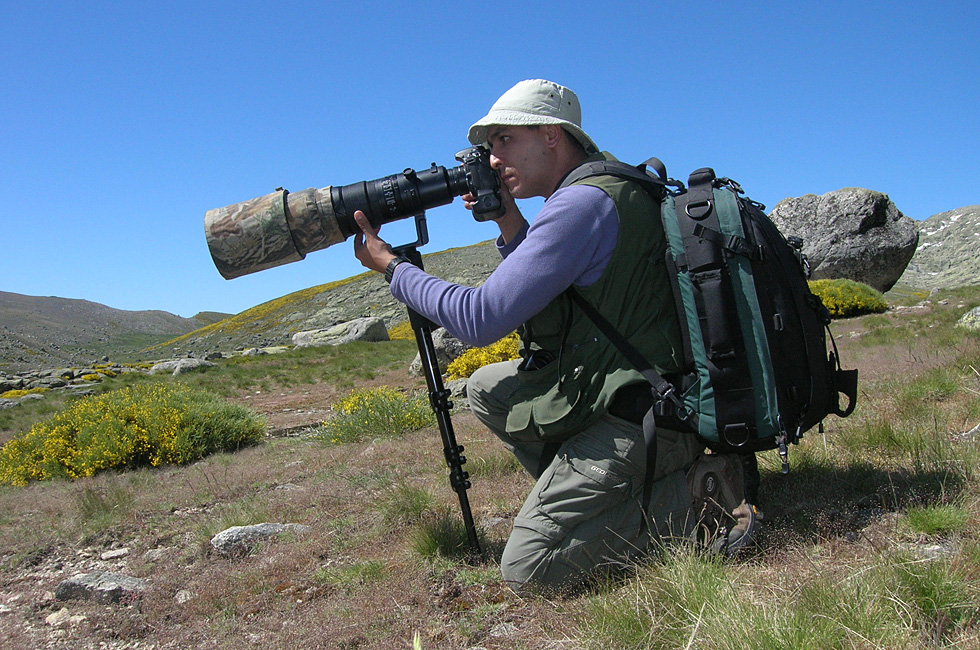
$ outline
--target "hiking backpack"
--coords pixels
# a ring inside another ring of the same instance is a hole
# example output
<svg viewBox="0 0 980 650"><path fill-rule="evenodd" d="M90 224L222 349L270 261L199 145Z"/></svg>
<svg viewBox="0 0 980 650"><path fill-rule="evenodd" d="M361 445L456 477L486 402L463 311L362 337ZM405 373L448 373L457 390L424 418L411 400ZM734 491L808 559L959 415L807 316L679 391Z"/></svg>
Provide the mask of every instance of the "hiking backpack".
<svg viewBox="0 0 980 650"><path fill-rule="evenodd" d="M563 187L592 176L611 175L636 181L657 199L668 244L666 258L682 333L685 361L683 386L667 382L611 324L572 287L568 294L654 387L655 415L675 415L688 424L708 447L719 452L750 452L779 448L784 473L788 472L787 445L797 443L805 432L831 414L846 418L855 408L858 370L843 370L829 329L830 313L808 287L809 266L802 252L803 239L785 238L764 213L765 206L748 199L736 181L717 177L711 168L698 169L689 176L688 187L668 177L661 161L653 159L637 167L611 160L587 163L572 171L562 183ZM840 394L849 398L845 408L841 407Z"/></svg>

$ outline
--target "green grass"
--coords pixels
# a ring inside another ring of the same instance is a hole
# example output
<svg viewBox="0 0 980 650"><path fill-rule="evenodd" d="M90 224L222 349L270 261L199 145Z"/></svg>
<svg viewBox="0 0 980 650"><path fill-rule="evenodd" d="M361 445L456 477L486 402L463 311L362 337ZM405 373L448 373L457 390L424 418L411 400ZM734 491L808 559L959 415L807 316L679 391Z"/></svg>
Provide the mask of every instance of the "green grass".
<svg viewBox="0 0 980 650"><path fill-rule="evenodd" d="M972 580L973 567L961 567L953 561L939 559L927 562L899 553L848 561L818 556L805 549L787 549L782 561L793 569L778 573L755 564L731 565L681 548L644 568L629 585L591 597L584 611L587 647L629 649L703 648L709 650L754 650L948 647L972 638L980 609L980 594Z"/></svg>
<svg viewBox="0 0 980 650"><path fill-rule="evenodd" d="M431 513L421 520L411 535L411 546L414 552L424 558L442 557L447 558L462 558L469 554L470 550L466 528L462 519L458 513L447 509L440 509Z"/></svg>
<svg viewBox="0 0 980 650"><path fill-rule="evenodd" d="M132 491L117 480L100 487L90 486L81 487L73 493L73 501L76 507L83 529L89 534L96 534L119 525L123 520L130 516L135 507L135 498Z"/></svg>
<svg viewBox="0 0 980 650"><path fill-rule="evenodd" d="M323 567L317 570L312 577L314 581L339 589L351 591L368 583L375 583L384 579L386 574L386 566L382 561L368 560L370 561L359 562L349 566L333 567Z"/></svg>
<svg viewBox="0 0 980 650"><path fill-rule="evenodd" d="M962 533L967 530L972 514L968 507L955 504L929 504L910 508L905 513L905 523L912 531L926 535L934 535L952 533Z"/></svg>
<svg viewBox="0 0 980 650"><path fill-rule="evenodd" d="M391 488L380 498L379 507L385 526L391 529L402 526L415 524L422 520L424 515L433 509L436 503L436 499L432 492L424 487L412 485L403 481Z"/></svg>
<svg viewBox="0 0 980 650"><path fill-rule="evenodd" d="M220 383L226 396L230 396L237 391L258 389L269 390L273 387L287 388L324 383L339 388L351 388L359 382L374 379L377 375L417 351L417 347L413 341L400 340L378 343L356 342L334 347L300 348L277 354L245 357L239 356L221 361L217 370L222 381L215 382L215 368L202 373L190 376L189 382L213 386Z"/></svg>

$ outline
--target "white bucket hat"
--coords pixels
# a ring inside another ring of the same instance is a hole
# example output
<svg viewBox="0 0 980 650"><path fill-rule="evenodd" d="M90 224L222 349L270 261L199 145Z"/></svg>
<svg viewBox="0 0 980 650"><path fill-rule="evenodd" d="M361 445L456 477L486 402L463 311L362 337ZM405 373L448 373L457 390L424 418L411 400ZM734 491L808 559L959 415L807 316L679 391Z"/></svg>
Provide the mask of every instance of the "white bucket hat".
<svg viewBox="0 0 980 650"><path fill-rule="evenodd" d="M581 128L581 109L579 101L574 92L569 89L550 81L537 79L521 81L503 94L493 105L487 115L470 127L468 134L469 140L473 145L487 143L489 127L495 125L531 126L537 125L558 124L581 143L587 153L592 154L598 152L598 148L592 140Z"/></svg>

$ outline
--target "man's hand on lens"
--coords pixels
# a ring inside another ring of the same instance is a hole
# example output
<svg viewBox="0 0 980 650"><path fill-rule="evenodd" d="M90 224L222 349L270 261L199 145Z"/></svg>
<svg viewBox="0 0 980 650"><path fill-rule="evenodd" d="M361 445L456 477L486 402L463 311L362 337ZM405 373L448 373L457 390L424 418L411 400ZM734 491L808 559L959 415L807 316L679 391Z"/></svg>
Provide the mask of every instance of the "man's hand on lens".
<svg viewBox="0 0 980 650"><path fill-rule="evenodd" d="M361 233L354 234L354 254L364 267L384 274L388 264L396 257L392 251L391 246L377 236L380 228L373 228L363 211L357 210L354 214L355 221L361 229Z"/></svg>

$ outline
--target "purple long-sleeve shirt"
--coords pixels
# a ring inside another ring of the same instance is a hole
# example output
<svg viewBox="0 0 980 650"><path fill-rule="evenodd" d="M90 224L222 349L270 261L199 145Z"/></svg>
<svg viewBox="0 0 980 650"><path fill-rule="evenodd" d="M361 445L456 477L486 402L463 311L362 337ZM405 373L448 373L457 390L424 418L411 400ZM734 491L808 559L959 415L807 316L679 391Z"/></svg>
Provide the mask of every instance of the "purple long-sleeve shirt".
<svg viewBox="0 0 980 650"><path fill-rule="evenodd" d="M526 224L513 240L504 245L498 237L498 248L504 260L480 287L469 287L448 282L430 275L410 264L397 265L390 289L393 296L430 320L443 326L456 338L473 345L487 345L503 337L536 314L571 285L588 286L597 281L611 258L618 237L618 216L613 202L605 192L592 186L575 185L557 190L546 202L530 227Z"/></svg>

